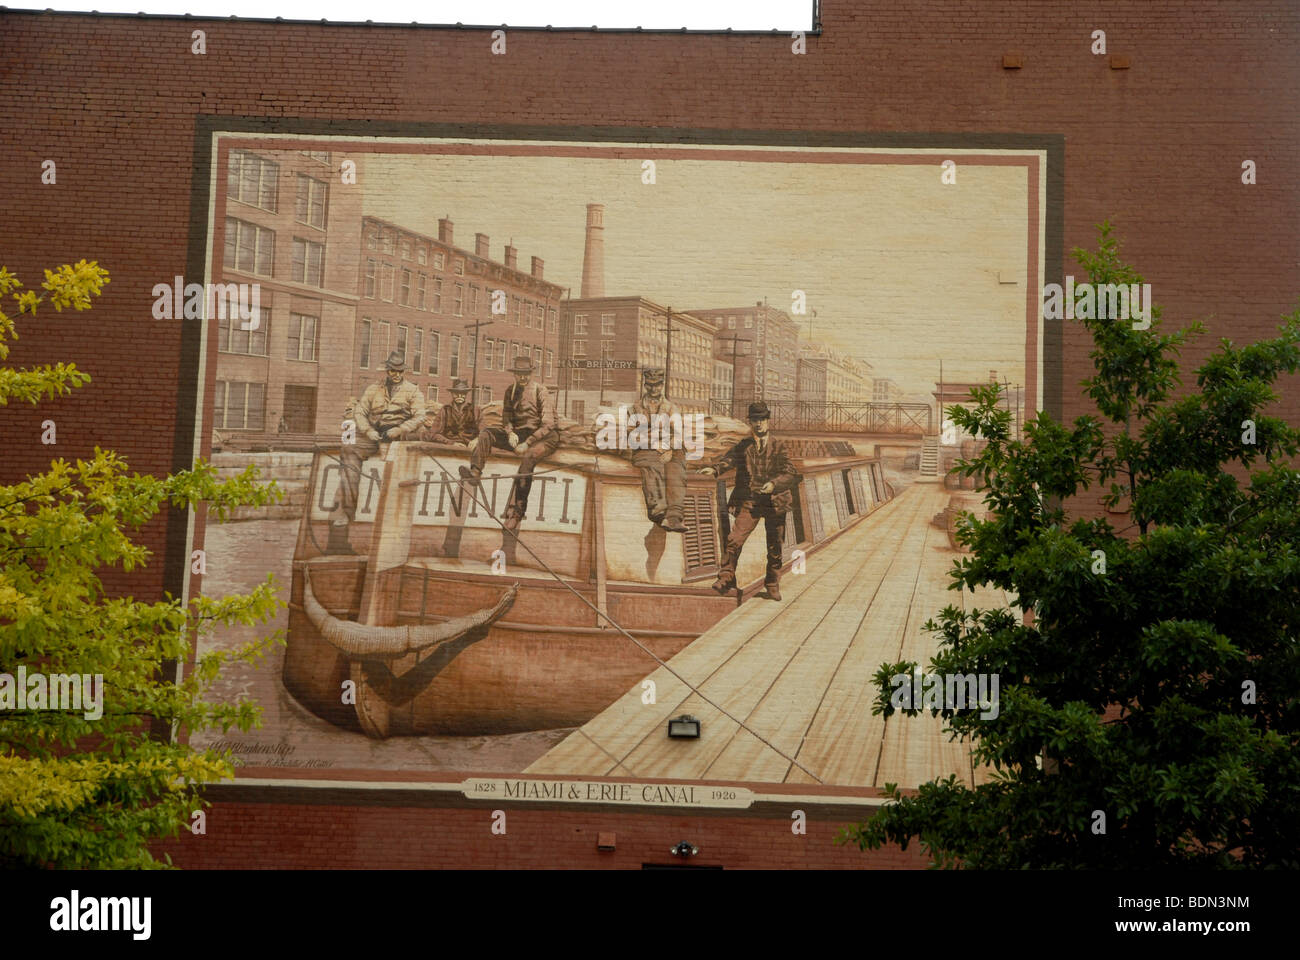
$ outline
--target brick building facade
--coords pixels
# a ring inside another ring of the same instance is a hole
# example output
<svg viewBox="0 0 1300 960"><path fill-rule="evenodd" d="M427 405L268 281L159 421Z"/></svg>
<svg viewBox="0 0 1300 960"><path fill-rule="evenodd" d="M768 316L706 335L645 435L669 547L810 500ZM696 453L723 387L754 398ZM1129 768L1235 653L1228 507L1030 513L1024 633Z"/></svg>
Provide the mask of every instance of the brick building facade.
<svg viewBox="0 0 1300 960"><path fill-rule="evenodd" d="M182 378L204 348L220 352L221 383L241 383L238 396L219 391L224 426L256 424L259 382L263 432L280 417L325 433L338 426L321 385L366 381L360 353L334 371L311 365L311 317L317 339L365 314L364 272L336 274L331 258L344 248L392 265L398 300L369 300L372 320L424 316L425 386L430 389L428 330L447 332L481 314L430 311L400 303L401 268L418 278L420 263L369 249L359 211L344 211L332 186L322 235L311 155L282 160L279 195L263 203L261 165L237 219L230 280L261 280L270 290L266 343L198 343L191 323L149 318L150 289L202 265L195 243L195 182L210 169L204 130L251 129L299 135L400 136L443 123L470 135L521 135L515 124L574 129L623 141L691 129L719 139L744 129L793 145L871 131L883 145L938 131L994 146L1009 131L1062 138L1065 165L1053 171L1065 199L1048 273L1081 272L1066 251L1094 245L1096 224L1109 217L1172 324L1207 317L1208 334L1183 350L1184 371L1212 352L1218 335L1240 342L1268 337L1294 302L1300 245L1300 184L1284 167L1300 151L1295 42L1300 16L1291 0L1266 0L1246 6L1199 2L1169 6L1134 0L1105 4L989 2L974 10L921 0L883 6L824 0L804 55L792 54L789 35L512 30L508 57L490 55L490 30L6 11L6 128L24 131L8 150L7 222L20 224L3 264L33 287L44 269L85 257L110 268L113 279L90 313L48 313L21 325L9 364L75 362L93 381L68 397L0 409L4 480L46 469L52 452L39 441L43 418L58 422L58 455L69 459L111 446L141 472L161 473L191 464L193 423L178 407L196 386ZM435 807L348 790L311 797L238 786L215 792L208 835L165 845L180 866L642 866L679 840L701 837L701 861L727 866L916 866L915 850L863 854L833 845L834 828L859 814L819 803L812 788L785 804L762 804L743 817L509 803L509 838L491 835L486 805L454 797ZM504 283L546 311L546 327L501 321L480 331L494 342L494 366L479 366L479 384L500 391L499 344L514 350L545 351L559 294L534 271L465 251L488 272L466 273L465 286ZM175 514L138 534L154 561L132 572L104 571L107 588L157 599L183 579L188 559L185 517ZM1067 323L1045 360L1049 401L1067 421L1092 410L1078 383L1090 370L1085 332ZM736 394L795 395L797 342L774 317L781 336L757 346ZM1278 415L1300 421L1300 388L1283 381ZM275 58L274 87L251 49L296 50L294 58ZM789 807L811 809L808 834L791 835ZM1092 54L1090 33L1105 28L1113 57ZM618 835L615 854L596 852L596 831ZM191 53L191 31L207 31L207 54ZM501 89L528 89L527 113ZM1258 164L1258 183L1242 183L1244 160ZM262 230L275 231L270 263L261 250ZM58 182L42 182L43 165L53 160ZM442 366L435 384L444 396L451 370ZM779 383L754 377L758 361ZM354 233L335 238L336 217ZM437 89L412 78L437 76Z"/></svg>

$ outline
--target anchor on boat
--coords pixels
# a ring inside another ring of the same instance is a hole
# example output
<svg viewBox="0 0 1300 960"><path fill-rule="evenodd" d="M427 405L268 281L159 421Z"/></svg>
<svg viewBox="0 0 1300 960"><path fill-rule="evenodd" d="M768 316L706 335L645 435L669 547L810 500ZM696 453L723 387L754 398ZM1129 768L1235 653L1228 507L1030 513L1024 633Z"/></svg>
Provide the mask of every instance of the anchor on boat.
<svg viewBox="0 0 1300 960"><path fill-rule="evenodd" d="M518 583L513 584L494 605L441 623L383 626L340 620L329 613L314 596L308 564L304 569L303 609L322 638L347 658L354 687L356 713L362 728L368 735L377 738L387 737L392 729L392 710L408 706L450 662L471 645L487 637L491 626L513 606L518 593ZM392 670L391 662L412 654L417 656L416 664L400 674Z"/></svg>

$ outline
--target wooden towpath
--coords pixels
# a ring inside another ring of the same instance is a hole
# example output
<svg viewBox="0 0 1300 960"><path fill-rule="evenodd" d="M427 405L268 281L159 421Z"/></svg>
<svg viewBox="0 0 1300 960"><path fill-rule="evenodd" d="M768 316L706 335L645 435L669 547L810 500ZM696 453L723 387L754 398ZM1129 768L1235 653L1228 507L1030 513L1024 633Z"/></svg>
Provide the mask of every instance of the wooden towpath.
<svg viewBox="0 0 1300 960"><path fill-rule="evenodd" d="M872 716L873 674L881 663L914 660L926 664L938 645L921 627L947 605L1000 606L1007 600L1000 591L979 598L947 589L954 553L943 530L929 523L948 503L948 492L937 484L915 484L807 559L807 574L782 578L783 603L752 598L669 661L672 669L826 784L881 787L888 781L907 787L954 773L968 783L985 780L985 771L972 769L968 744L947 739L939 717ZM709 704L663 667L649 674L655 685L655 703L645 704L640 684L528 767L527 773L721 781L816 783L814 779ZM703 721L700 740L669 740L665 732L667 720L685 712ZM745 549L763 550L761 529Z"/></svg>

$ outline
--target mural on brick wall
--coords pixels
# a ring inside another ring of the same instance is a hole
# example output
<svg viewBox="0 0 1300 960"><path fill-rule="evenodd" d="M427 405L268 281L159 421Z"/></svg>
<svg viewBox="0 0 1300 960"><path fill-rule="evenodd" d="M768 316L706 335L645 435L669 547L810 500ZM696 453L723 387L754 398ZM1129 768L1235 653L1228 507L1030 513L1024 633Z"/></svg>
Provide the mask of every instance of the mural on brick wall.
<svg viewBox="0 0 1300 960"><path fill-rule="evenodd" d="M936 643L921 625L948 604L1003 604L1007 600L948 591L956 512L981 507L971 482L951 470L978 446L945 415L977 386L998 382L1015 430L1043 404L1042 332L1035 292L1043 286L1046 159L1042 151L1006 148L818 148L551 141L283 139L242 133L216 137L208 269L212 283L246 286L252 304L207 318L200 402L202 446L224 473L256 464L286 492L281 504L194 528L208 568L190 587L209 595L250 589L272 571L283 590L286 643L260 665L231 671L220 691L254 697L265 713L262 728L224 739L247 772L292 778L301 769L472 775L511 774L863 786L912 785L948 772L979 781L964 744L946 740L939 720L873 717L871 676L882 662L927 660ZM996 686L970 686L968 708L996 711ZM699 722L699 738L669 736L670 721L686 715ZM249 638L234 629L216 641L235 645Z"/></svg>

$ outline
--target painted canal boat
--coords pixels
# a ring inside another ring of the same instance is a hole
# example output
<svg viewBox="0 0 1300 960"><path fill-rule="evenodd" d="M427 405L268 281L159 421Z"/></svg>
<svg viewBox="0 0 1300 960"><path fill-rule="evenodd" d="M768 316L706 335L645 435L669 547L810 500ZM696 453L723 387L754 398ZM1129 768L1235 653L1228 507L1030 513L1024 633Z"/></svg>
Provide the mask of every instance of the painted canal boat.
<svg viewBox="0 0 1300 960"><path fill-rule="evenodd" d="M503 451L487 461L479 488L461 482L457 468L469 464L465 447L398 441L364 464L355 519L345 528L335 524L340 481L338 449L316 452L294 555L287 648L283 672L284 685L303 706L332 724L379 738L400 735L492 735L581 725L657 668L653 655L666 661L763 588L764 548L762 527L748 541L736 571L741 597L713 592L730 520L726 510L729 477L697 475L688 461L684 534L669 533L646 519L640 472L619 456L563 448L537 467L526 518L514 533L499 524L519 460ZM821 548L894 495L877 455L863 455L847 441L790 441L802 479L786 522L785 566Z"/></svg>

